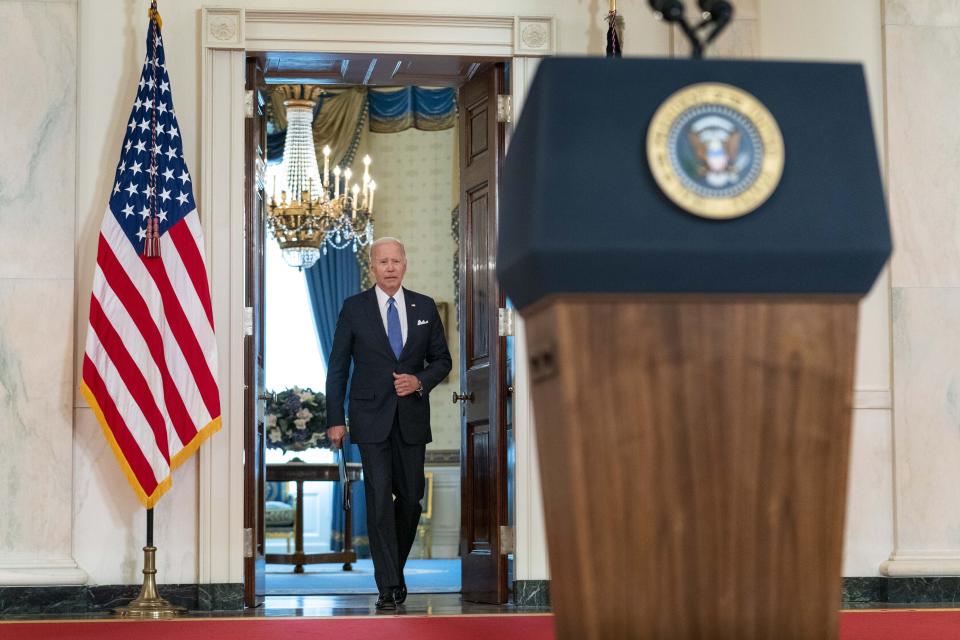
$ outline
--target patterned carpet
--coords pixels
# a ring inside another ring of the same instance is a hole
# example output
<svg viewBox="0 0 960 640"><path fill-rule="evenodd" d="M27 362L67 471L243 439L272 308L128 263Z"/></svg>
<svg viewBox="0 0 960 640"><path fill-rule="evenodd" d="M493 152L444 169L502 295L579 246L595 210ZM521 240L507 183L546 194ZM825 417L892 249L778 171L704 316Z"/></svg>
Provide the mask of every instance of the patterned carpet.
<svg viewBox="0 0 960 640"><path fill-rule="evenodd" d="M267 564L266 569L266 595L325 595L348 594L377 594L371 559L359 560L350 572L343 572L340 564L322 564L306 565L304 574L294 574L292 565ZM460 559L417 559L408 561L404 571L409 593L455 593L461 591Z"/></svg>

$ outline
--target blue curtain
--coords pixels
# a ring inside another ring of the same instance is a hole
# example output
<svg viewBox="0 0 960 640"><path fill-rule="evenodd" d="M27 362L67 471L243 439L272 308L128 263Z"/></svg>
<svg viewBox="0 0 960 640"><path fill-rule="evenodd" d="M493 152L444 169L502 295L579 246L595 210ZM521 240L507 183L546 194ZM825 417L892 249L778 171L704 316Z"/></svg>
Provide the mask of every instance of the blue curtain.
<svg viewBox="0 0 960 640"><path fill-rule="evenodd" d="M451 88L430 89L412 86L394 90L377 90L371 89L368 93L368 101L371 132L385 133L402 131L411 127L429 131L443 130L453 127L456 121L456 110L455 91Z"/></svg>
<svg viewBox="0 0 960 640"><path fill-rule="evenodd" d="M318 336L321 344L321 352L325 362L331 350L337 319L344 299L360 291L360 270L356 255L351 249L336 250L328 248L327 253L322 254L315 265L304 271ZM352 483L352 544L359 557L369 557L369 545L366 521L366 509L363 482ZM331 550L342 551L344 522L342 508L342 487L336 482L333 494L333 508L331 528ZM343 448L347 462L360 462L359 448L348 441Z"/></svg>
<svg viewBox="0 0 960 640"><path fill-rule="evenodd" d="M402 131L412 127L427 131L445 130L455 126L457 116L456 91L452 88L440 88L432 89L412 86L395 89L369 89L367 95L369 111L369 131L377 133L389 133ZM267 151L268 164L273 164L282 161L286 134L286 130L276 128L274 122L268 120ZM322 99L315 111L315 117L322 105Z"/></svg>

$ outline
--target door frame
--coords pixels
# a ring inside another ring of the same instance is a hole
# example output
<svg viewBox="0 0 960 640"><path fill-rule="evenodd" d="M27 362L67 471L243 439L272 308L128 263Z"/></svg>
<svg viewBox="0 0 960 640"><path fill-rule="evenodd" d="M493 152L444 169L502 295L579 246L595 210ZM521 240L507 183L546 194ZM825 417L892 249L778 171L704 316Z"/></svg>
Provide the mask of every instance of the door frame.
<svg viewBox="0 0 960 640"><path fill-rule="evenodd" d="M556 19L549 15L296 11L220 7L201 9L201 108L200 173L201 219L208 260L221 383L223 431L198 451L199 498L198 583L242 583L244 548L243 515L244 336L250 328L244 310L244 119L249 107L245 93L245 63L248 51L314 51L318 52L446 55L492 57L509 61L512 102L511 122L517 122L527 90L540 59L556 52ZM531 402L520 330L518 340L514 423L517 451L517 516L527 503L539 505L539 479L536 472ZM521 531L517 533L517 559L522 551ZM507 126L507 145L513 127ZM534 524L531 528L542 530L542 524Z"/></svg>

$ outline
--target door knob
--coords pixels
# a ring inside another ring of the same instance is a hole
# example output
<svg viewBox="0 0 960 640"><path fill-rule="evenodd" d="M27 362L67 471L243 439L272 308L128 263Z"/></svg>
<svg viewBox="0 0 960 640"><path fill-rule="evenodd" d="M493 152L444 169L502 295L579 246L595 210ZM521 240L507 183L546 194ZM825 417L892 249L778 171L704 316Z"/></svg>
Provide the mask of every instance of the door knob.
<svg viewBox="0 0 960 640"><path fill-rule="evenodd" d="M260 400L276 402L276 393L270 392L262 392L257 395L257 398Z"/></svg>
<svg viewBox="0 0 960 640"><path fill-rule="evenodd" d="M461 402L465 401L472 402L474 401L474 393L471 392L469 395L465 395L459 394L454 391L453 393L452 400L453 404L456 404L458 401Z"/></svg>

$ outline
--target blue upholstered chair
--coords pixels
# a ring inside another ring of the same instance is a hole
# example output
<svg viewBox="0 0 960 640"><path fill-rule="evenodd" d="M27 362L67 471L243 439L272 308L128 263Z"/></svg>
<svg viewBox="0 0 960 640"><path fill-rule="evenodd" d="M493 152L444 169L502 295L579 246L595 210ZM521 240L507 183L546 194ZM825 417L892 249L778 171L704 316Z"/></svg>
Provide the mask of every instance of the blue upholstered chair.
<svg viewBox="0 0 960 640"><path fill-rule="evenodd" d="M265 482L265 538L286 538L287 552L290 554L296 523L295 497L289 493L287 482Z"/></svg>

